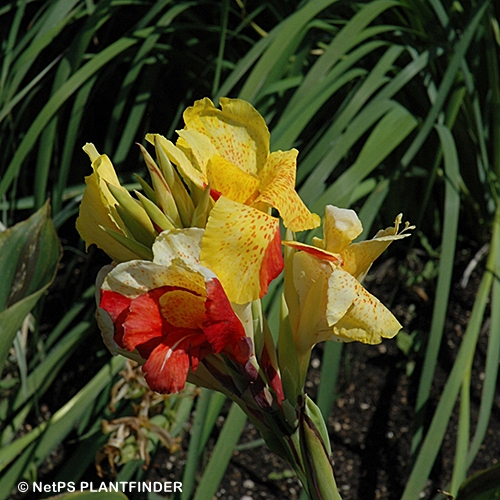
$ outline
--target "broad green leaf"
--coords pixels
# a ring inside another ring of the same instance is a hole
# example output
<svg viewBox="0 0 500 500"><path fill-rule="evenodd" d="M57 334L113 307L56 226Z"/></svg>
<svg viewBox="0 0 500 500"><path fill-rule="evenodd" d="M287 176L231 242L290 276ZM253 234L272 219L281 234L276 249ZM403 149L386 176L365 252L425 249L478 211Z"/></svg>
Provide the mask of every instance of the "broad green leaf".
<svg viewBox="0 0 500 500"><path fill-rule="evenodd" d="M61 249L58 238L53 225L49 217L49 206L48 201L43 207L27 220L17 224L0 234L0 274L2 278L0 290L0 370L2 369L16 333L26 317L53 281L61 253Z"/></svg>
<svg viewBox="0 0 500 500"><path fill-rule="evenodd" d="M492 467L475 474L466 480L461 486L457 496L455 500L492 500L500 497L500 464L497 464Z"/></svg>

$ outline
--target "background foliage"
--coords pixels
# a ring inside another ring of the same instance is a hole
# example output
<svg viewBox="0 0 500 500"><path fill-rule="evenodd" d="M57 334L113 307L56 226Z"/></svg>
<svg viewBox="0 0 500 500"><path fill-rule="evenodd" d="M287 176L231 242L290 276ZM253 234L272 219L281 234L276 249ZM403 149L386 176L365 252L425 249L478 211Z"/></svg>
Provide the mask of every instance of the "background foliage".
<svg viewBox="0 0 500 500"><path fill-rule="evenodd" d="M403 491L389 498L415 499L426 486L455 406L459 419L452 481L445 489L456 496L486 435L495 395L500 350L499 239L498 177L500 169L499 5L492 0L475 0L269 1L19 0L0 6L0 196L2 224L10 229L0 235L0 288L0 358L3 362L0 411L0 498L8 498L20 479L52 478L77 481L93 473L95 456L109 440L100 428L103 419L120 422L132 434L120 442L118 480L148 477L141 465L162 444L175 453L178 435L190 444L182 498L211 498L216 491L245 420L232 408L205 473L198 463L225 399L204 391L154 401L132 374L111 396L124 361L110 358L101 343L94 319L93 279L107 258L92 248L87 255L74 227L84 177L91 170L81 147L88 141L111 157L124 183L135 183L132 172L145 172L137 145L149 131L173 138L183 110L197 98L227 96L249 99L265 117L272 132L272 149L299 148L298 190L310 208L320 213L326 203L356 208L364 225L364 237L391 223L398 211L419 228L407 247L397 246L401 289L426 279L431 309L418 328L409 320L398 342L408 361L403 369L416 396L409 401L415 412L410 470ZM457 355L451 360L437 408L427 408L442 342L451 290L458 286L457 259L464 256L483 274ZM341 345L331 344L324 348L318 403L327 416L336 395L337 373L343 362ZM489 330L478 416L471 422L470 395L472 363L483 325ZM278 279L265 302L276 333L281 284ZM457 498L478 498L477 485L468 482ZM35 266L21 267L33 258L28 242L40 245ZM18 289L20 269L27 269L26 287ZM54 228L64 249L61 261ZM55 458L64 449L64 466ZM189 420L193 404L197 410L193 421ZM49 199L53 223L47 218ZM131 403L142 404L139 414ZM483 482L496 489L499 482ZM437 489L426 489L432 498ZM46 289L57 269L54 283ZM115 413L108 407L113 398Z"/></svg>

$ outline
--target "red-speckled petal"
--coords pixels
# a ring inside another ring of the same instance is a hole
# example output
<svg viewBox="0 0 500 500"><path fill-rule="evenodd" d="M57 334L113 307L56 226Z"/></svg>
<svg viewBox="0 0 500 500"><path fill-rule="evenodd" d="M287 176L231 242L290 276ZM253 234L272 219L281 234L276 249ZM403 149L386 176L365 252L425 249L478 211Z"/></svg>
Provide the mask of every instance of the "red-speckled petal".
<svg viewBox="0 0 500 500"><path fill-rule="evenodd" d="M211 100L206 98L196 102L184 112L185 130L195 130L209 138L217 150L218 154L231 162L246 172L256 174L264 167L269 151L269 132L263 118L248 102L236 99L220 98L222 111L214 107Z"/></svg>
<svg viewBox="0 0 500 500"><path fill-rule="evenodd" d="M328 324L333 326L333 333L345 341L357 341L368 344L379 344L383 338L393 338L402 327L393 315L377 298L372 295L352 276L347 272L341 269L335 269L328 280L328 297L327 316Z"/></svg>
<svg viewBox="0 0 500 500"><path fill-rule="evenodd" d="M247 173L228 160L219 156L215 156L209 161L207 171L210 187L222 195L234 201L241 203L246 203L256 193L259 186L259 180L255 175Z"/></svg>
<svg viewBox="0 0 500 500"><path fill-rule="evenodd" d="M174 327L196 329L201 329L205 314L205 298L194 294L192 292L183 290L171 290L162 295L160 299L161 312L166 321Z"/></svg>
<svg viewBox="0 0 500 500"><path fill-rule="evenodd" d="M292 150L283 152L279 151L271 153L264 169L260 175L261 182L260 193L254 203L265 203L277 209L282 217L285 226L292 231L296 232L314 228L320 225L320 219L318 215L310 212L298 195L295 190L297 150L293 149Z"/></svg>
<svg viewBox="0 0 500 500"><path fill-rule="evenodd" d="M260 298L267 292L268 284L283 270L283 260L280 241L278 219L252 208L221 197L217 202L211 212L202 242L201 262L216 274L223 286L230 301L241 304Z"/></svg>

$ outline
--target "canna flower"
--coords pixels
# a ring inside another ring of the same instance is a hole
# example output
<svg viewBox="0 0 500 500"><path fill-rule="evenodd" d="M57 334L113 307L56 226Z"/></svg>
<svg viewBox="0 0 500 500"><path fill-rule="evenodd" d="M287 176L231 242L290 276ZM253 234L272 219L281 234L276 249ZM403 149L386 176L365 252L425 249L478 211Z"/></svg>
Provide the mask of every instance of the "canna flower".
<svg viewBox="0 0 500 500"><path fill-rule="evenodd" d="M378 232L373 239L356 243L351 242L362 233L362 225L354 211L330 206L325 208L324 231L324 238L313 240L314 246L286 240L284 244L297 250L294 254L292 276L288 278L287 298L299 307L289 307L296 347L301 354L307 353L316 343L326 340L334 340L346 342L357 341L368 344L378 344L385 338L393 338L402 327L390 311L375 297L366 290L360 282L374 262L392 241L404 238L410 235L404 231L414 228L406 223L403 231L399 232L402 216L396 218L394 226ZM292 280L295 293L289 288Z"/></svg>
<svg viewBox="0 0 500 500"><path fill-rule="evenodd" d="M150 247L157 233L150 219L143 208L132 198L126 189L121 186L113 166L108 156L99 154L93 144L86 144L83 149L88 155L92 163L93 173L85 178L86 188L81 202L79 216L76 222L76 227L82 238L86 243L86 250L93 243L103 250L116 262L123 262L139 258L150 258Z"/></svg>
<svg viewBox="0 0 500 500"><path fill-rule="evenodd" d="M142 362L146 380L153 390L163 393L176 393L184 387L190 369L194 372L202 359L211 354L224 354L241 365L245 365L251 356L251 343L245 332L245 328L233 309L216 275L200 263L199 256L203 230L196 228L167 230L159 235L153 246L153 261L134 260L122 263L113 268L102 280L99 297L98 319L105 343L113 354L125 354Z"/></svg>
<svg viewBox="0 0 500 500"><path fill-rule="evenodd" d="M176 145L157 135L148 135L148 140L158 145L178 168L187 185L200 192L208 187L215 204L210 213L204 234L200 261L216 273L232 302L242 304L260 298L266 293L268 285L283 269L278 219L270 215L272 208L277 209L286 227L295 232L315 228L321 223L319 217L309 211L295 191L296 165L297 150L269 152L270 135L264 119L249 103L236 99L220 98L222 110L216 109L209 98L198 101L184 112L185 128L178 131L179 137Z"/></svg>

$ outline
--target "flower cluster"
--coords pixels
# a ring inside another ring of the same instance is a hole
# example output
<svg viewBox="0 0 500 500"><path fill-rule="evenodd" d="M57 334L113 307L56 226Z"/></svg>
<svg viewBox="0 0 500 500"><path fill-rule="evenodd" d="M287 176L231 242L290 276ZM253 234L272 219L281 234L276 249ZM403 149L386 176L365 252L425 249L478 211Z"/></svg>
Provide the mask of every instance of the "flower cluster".
<svg viewBox="0 0 500 500"><path fill-rule="evenodd" d="M372 240L352 243L363 230L354 211L327 205L323 225L324 239L314 238L312 246L295 241L294 233L319 227L321 219L307 209L295 190L297 150L270 152L270 134L263 118L249 103L236 99L220 99L221 110L208 99L202 99L184 112L184 125L175 144L159 134L150 134L145 139L155 147L156 161L140 146L151 178L150 184L138 176L142 189L133 195L120 184L110 159L88 144L83 148L91 158L93 173L88 178L76 226L87 245L96 244L114 260L98 276L98 320L106 345L113 354L121 354L140 362L150 388L162 393L180 392L187 381L223 392L239 404L271 444L293 464L311 495L321 498L314 473L307 464L312 460L311 443L318 439L314 406L302 391L311 349L323 340L356 341L373 344L396 335L401 326L389 310L360 284L374 260L395 240L408 236L408 223L400 233L401 215L396 218L395 226L378 232ZM281 336L277 347L262 314L260 300L285 266L284 316L290 336ZM280 234L280 219L290 236L283 243Z"/></svg>

